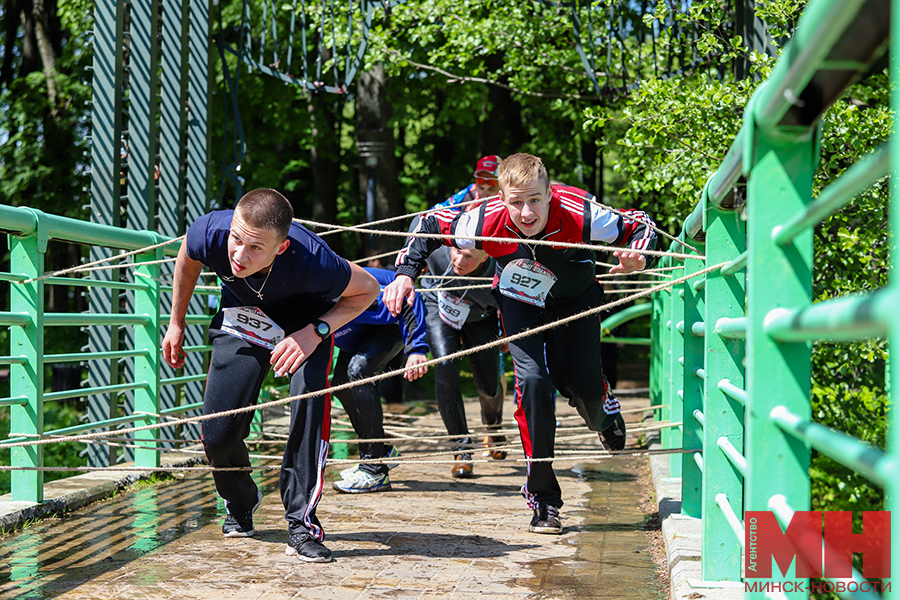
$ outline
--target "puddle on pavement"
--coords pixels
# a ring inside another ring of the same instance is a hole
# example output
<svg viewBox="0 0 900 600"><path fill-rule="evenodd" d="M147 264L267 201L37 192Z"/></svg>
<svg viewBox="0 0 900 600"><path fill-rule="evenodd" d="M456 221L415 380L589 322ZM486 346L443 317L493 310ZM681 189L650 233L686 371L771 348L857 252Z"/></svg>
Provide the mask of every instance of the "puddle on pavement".
<svg viewBox="0 0 900 600"><path fill-rule="evenodd" d="M203 474L169 481L118 494L67 515L39 522L0 538L0 598L32 599L52 597L82 584L163 547L173 541L221 519L222 508L217 501L211 475ZM147 585L168 579L172 575L163 569L146 568L141 571L141 577ZM277 477L269 473L261 476L256 480L265 494L277 488ZM217 527L212 529L218 541L220 535Z"/></svg>
<svg viewBox="0 0 900 600"><path fill-rule="evenodd" d="M571 501L562 508L562 514L581 517L582 523L570 526L564 519L564 535L558 542L575 546L575 555L563 558L550 558L533 561L528 566L534 576L519 582L534 591L536 600L561 600L595 598L627 598L631 600L666 600L667 594L656 581L656 565L649 550L650 540L645 531L648 515L640 509L642 492L638 479L639 467L637 461L647 459L635 458L611 460L574 466L572 472L591 486L580 505Z"/></svg>
<svg viewBox="0 0 900 600"><path fill-rule="evenodd" d="M201 561L206 545L221 546L221 503L217 503L211 474L190 474L183 479L129 491L66 516L39 523L0 538L0 598L32 599L57 597L92 580L109 582L124 573L129 583L158 584L173 578L164 561L157 564L153 553L170 552L165 546L191 534L190 546L182 550L186 561ZM639 458L585 464L567 475L579 477L591 488L580 500L572 499L565 507L567 535L548 542L566 544L565 557L528 559L514 583L527 588L539 599L627 598L631 600L664 600L655 581L656 566L649 552L649 540L643 529L647 516L640 509L642 491L637 478ZM463 550L481 559L501 559L518 546L500 546L491 538L485 538L483 547L472 537L448 535L438 546L446 548L442 556L457 559ZM388 540L352 532L343 535L357 541L356 554L382 555L386 550L415 547L423 535L396 533ZM264 493L277 495L278 475L270 471L259 472L257 481ZM452 489L457 482L431 484L406 480L419 491L443 492ZM355 519L371 519L371 512L348 513L344 517L348 529ZM262 531L259 539L263 542L281 541L283 532ZM137 571L129 565L138 557L148 557ZM355 448L342 444L351 456ZM214 588L218 581L206 582ZM246 559L236 555L238 563Z"/></svg>

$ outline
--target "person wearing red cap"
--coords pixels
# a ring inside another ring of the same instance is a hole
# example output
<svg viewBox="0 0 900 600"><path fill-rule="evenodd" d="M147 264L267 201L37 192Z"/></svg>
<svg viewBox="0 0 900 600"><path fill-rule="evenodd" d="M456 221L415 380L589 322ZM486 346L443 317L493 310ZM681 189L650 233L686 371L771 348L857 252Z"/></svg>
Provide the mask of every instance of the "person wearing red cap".
<svg viewBox="0 0 900 600"><path fill-rule="evenodd" d="M462 203L474 200L490 198L499 194L499 181L496 176L502 159L498 155L489 155L481 158L477 161L473 175L475 181L454 194L444 201L436 204L434 208L440 209L453 207ZM471 208L471 205L466 205L466 208Z"/></svg>

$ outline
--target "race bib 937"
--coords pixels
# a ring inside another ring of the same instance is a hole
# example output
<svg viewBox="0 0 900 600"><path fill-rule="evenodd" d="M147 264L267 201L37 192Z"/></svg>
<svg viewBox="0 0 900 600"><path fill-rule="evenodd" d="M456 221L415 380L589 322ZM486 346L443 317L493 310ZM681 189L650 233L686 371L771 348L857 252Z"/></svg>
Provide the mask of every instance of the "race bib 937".
<svg viewBox="0 0 900 600"><path fill-rule="evenodd" d="M271 350L284 338L284 330L276 325L264 312L255 307L235 307L223 309L224 318L221 329L225 332L255 344Z"/></svg>

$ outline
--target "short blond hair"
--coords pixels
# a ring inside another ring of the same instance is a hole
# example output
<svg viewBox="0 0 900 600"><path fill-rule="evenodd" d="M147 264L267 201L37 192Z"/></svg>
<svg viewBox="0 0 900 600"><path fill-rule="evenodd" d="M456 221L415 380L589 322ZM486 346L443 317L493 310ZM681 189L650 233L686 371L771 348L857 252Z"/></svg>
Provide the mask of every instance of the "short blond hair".
<svg viewBox="0 0 900 600"><path fill-rule="evenodd" d="M545 166L540 158L529 154L518 153L510 156L502 161L498 170L498 177L501 188L518 187L524 187L536 181L542 182L544 186L549 187L549 177Z"/></svg>
<svg viewBox="0 0 900 600"><path fill-rule="evenodd" d="M450 248L451 254L454 252L465 255L475 258L479 260L483 263L487 259L488 255L486 251L482 249L472 248L467 248L463 249L452 246Z"/></svg>

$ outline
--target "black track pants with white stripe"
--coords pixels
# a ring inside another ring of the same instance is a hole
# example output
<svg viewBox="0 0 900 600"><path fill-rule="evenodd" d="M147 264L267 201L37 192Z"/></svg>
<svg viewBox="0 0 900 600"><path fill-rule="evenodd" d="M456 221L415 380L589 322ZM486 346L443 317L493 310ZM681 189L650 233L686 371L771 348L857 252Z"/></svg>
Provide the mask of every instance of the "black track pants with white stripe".
<svg viewBox="0 0 900 600"><path fill-rule="evenodd" d="M526 456L534 458L554 457L556 421L553 394L554 387L567 398L591 430L600 431L612 425L615 417L605 413L603 406L605 391L601 366L599 316L595 314L509 343L515 369L517 408L515 416L518 423ZM505 333L511 335L568 317L600 305L600 289L593 284L583 295L558 301L552 298L544 309L498 294ZM550 461L531 463L522 492L532 509L543 504L562 507L561 491Z"/></svg>
<svg viewBox="0 0 900 600"><path fill-rule="evenodd" d="M330 397L323 395L291 403L291 427L286 443L280 480L281 495L290 532L295 533L308 532L321 540L324 534L315 512L324 484L324 467L327 456L330 425ZM257 404L261 385L270 367L270 351L223 332L217 328L222 318L217 315L210 328L209 336L212 347L211 362L204 395L203 415L221 412ZM249 453L243 440L249 435L253 411L202 422L202 438L208 460L213 467L250 467ZM290 377L290 392L292 396L325 388L328 370L331 364L332 346L330 339L319 344L312 356ZM251 510L257 501L257 487L249 471L214 472L217 493L237 511Z"/></svg>
<svg viewBox="0 0 900 600"><path fill-rule="evenodd" d="M336 387L352 381L358 381L369 378L381 372L390 361L402 351L403 345L399 325L367 325L357 347L353 350L340 350L331 384ZM383 421L383 409L380 396L374 382L339 391L335 393L345 410L358 437L362 439L381 439L386 438ZM386 456L391 445L381 442L359 443L361 463L359 468L373 475L389 472L387 464L371 463L367 464L365 460L382 458Z"/></svg>

